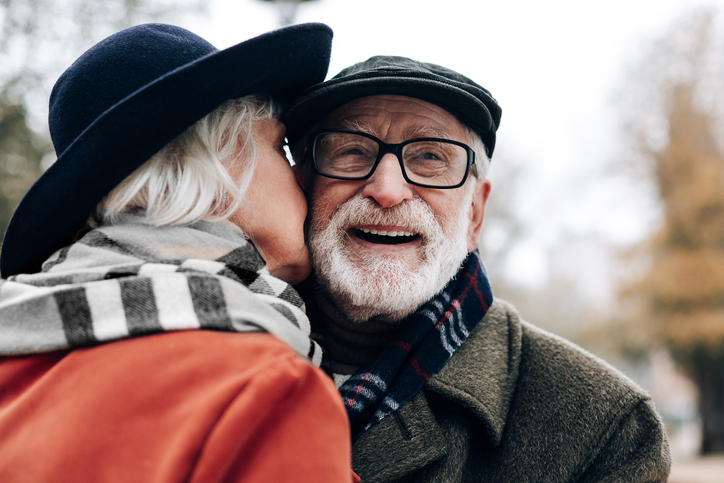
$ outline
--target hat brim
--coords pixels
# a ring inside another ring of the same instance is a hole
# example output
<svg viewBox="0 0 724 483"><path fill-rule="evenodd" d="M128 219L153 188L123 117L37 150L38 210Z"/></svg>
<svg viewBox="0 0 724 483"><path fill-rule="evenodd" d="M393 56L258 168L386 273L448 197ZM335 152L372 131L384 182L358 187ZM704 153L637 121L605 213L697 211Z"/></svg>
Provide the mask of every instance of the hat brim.
<svg viewBox="0 0 724 483"><path fill-rule="evenodd" d="M438 105L457 117L461 122L480 134L487 148L492 152L495 141L495 125L488 107L474 95L461 88L451 84L428 78L412 76L398 75L391 76L378 75L368 78L330 80L321 86L309 88L285 115L284 119L287 126L287 134L292 144L296 143L314 124L336 109L347 103L360 98L379 95L399 95L417 98ZM492 132L492 137L487 134Z"/></svg>
<svg viewBox="0 0 724 483"><path fill-rule="evenodd" d="M306 88L322 80L327 72L332 33L328 26L314 23L291 26L268 33L198 59L174 70L136 91L106 111L77 137L30 189L17 208L6 231L0 256L0 271L4 278L19 273L33 273L39 271L42 263L55 251L70 241L84 226L90 214L99 202L117 185L187 128L226 101L259 92L268 92L288 102Z"/></svg>

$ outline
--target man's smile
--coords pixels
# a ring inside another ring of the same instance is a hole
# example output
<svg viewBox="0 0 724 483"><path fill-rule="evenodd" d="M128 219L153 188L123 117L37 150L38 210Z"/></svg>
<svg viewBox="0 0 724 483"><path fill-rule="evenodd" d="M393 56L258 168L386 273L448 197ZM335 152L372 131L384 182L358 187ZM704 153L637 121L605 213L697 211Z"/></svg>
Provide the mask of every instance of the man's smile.
<svg viewBox="0 0 724 483"><path fill-rule="evenodd" d="M385 228L357 227L350 228L350 234L366 242L376 244L397 245L409 243L419 239L420 235L410 230L398 227Z"/></svg>

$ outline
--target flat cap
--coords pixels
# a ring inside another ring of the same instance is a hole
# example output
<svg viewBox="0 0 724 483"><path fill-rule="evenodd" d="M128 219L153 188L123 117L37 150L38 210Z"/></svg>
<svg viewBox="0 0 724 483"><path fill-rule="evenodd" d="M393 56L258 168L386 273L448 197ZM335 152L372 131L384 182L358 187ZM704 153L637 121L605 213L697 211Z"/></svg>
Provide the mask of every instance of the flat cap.
<svg viewBox="0 0 724 483"><path fill-rule="evenodd" d="M502 110L490 92L467 77L445 67L398 56L376 56L346 68L329 80L308 88L291 107L285 117L288 136L292 145L316 122L337 108L355 99L376 95L402 95L421 99L442 107L457 117L463 123L480 135L486 147L488 156L492 156Z"/></svg>

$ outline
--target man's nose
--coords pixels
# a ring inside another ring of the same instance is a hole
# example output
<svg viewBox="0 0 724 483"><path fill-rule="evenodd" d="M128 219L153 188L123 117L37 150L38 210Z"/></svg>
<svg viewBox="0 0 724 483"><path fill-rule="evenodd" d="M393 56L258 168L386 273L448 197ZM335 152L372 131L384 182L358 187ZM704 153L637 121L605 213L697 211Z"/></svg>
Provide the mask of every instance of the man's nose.
<svg viewBox="0 0 724 483"><path fill-rule="evenodd" d="M413 194L409 184L404 178L400 164L397 157L391 153L384 155L372 176L367 180L362 194L366 197L370 197L374 199L383 207L387 208L412 198Z"/></svg>

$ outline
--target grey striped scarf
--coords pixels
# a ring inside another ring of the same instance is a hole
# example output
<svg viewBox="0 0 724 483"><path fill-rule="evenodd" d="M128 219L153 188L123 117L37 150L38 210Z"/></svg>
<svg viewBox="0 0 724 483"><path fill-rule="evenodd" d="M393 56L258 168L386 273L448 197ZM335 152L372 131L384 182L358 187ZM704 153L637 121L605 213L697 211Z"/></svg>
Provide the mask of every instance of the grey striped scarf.
<svg viewBox="0 0 724 483"><path fill-rule="evenodd" d="M229 223L198 222L192 225L154 228L140 223L140 215L129 215L119 224L91 230L75 243L58 251L46 261L40 273L16 275L0 282L0 355L19 355L88 346L119 339L172 330L207 329L233 332L268 331L319 366L322 351L309 336L310 328L302 300L290 285L270 275L258 253L237 227Z"/></svg>

